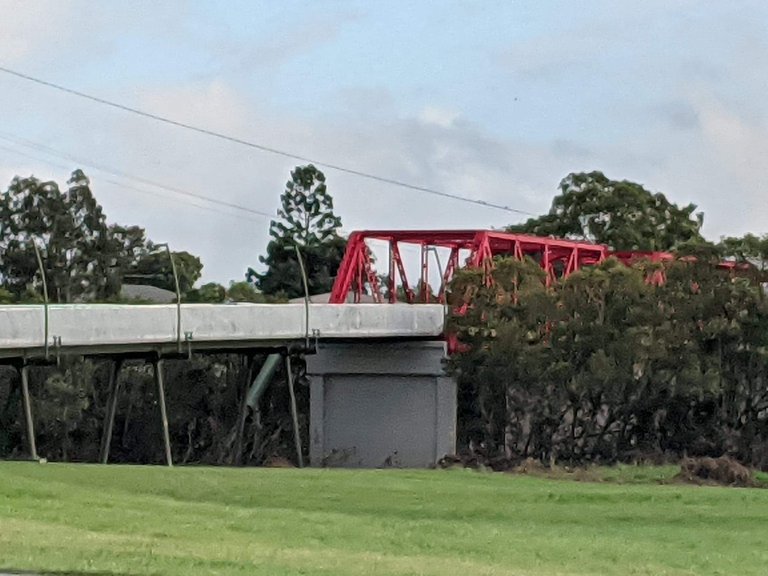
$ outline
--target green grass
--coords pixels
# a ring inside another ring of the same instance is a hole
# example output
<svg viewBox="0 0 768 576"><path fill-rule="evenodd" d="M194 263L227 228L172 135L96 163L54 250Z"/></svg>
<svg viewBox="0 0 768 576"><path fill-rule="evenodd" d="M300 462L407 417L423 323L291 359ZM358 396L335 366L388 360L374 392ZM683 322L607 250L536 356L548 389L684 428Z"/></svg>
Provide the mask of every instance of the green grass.
<svg viewBox="0 0 768 576"><path fill-rule="evenodd" d="M21 463L0 463L0 572L5 569L86 573L143 574L251 574L594 575L766 574L768 558L767 538L768 490L647 484L668 477L671 470L623 468L604 472L628 483L591 483L464 471L369 471L136 467Z"/></svg>

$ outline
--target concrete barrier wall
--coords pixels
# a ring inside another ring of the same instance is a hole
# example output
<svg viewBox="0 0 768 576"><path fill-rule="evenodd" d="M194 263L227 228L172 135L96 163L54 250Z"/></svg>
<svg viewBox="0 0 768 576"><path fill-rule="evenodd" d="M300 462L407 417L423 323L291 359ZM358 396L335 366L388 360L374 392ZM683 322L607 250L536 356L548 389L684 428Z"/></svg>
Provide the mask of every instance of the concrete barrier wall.
<svg viewBox="0 0 768 576"><path fill-rule="evenodd" d="M445 345L439 342L384 343L322 344L317 355L306 358L310 380L310 458L312 466L365 467L433 467L442 456L454 453L456 438L456 387L454 381L444 375Z"/></svg>

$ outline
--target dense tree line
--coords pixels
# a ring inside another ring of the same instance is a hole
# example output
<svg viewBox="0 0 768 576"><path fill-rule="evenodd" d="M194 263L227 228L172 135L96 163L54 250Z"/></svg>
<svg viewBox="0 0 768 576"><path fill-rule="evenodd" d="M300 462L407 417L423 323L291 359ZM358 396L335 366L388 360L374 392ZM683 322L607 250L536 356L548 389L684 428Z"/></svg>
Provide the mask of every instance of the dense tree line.
<svg viewBox="0 0 768 576"><path fill-rule="evenodd" d="M764 271L768 262L768 237L725 238L715 245L700 235L703 218L694 205L680 207L636 183L612 180L599 172L572 174L564 178L548 214L509 228L513 231L599 242L619 251L675 251L686 258L665 265L639 261L632 269L614 260L581 271L546 287L537 263L502 259L497 262L490 287L478 271L463 270L451 285L453 304L467 312L452 318L452 328L465 346L450 362L459 383L460 449L504 464L525 457L576 463L679 457L685 455L731 455L748 464L768 468L768 306ZM716 266L724 259L740 263L737 272ZM654 272L663 272L664 283L650 282Z"/></svg>
<svg viewBox="0 0 768 576"><path fill-rule="evenodd" d="M145 230L139 226L126 226L110 224L92 192L89 179L79 168L71 174L64 191L54 181L42 181L32 176L14 178L8 188L0 194L0 302L19 302L40 301L42 297L42 272L47 280L49 301L59 303L91 301L100 302L118 300L123 283L148 284L175 291L175 286L169 254L159 251L159 246L147 238ZM187 293L201 276L202 264L199 258L186 252L173 252L171 256L176 264L181 291Z"/></svg>

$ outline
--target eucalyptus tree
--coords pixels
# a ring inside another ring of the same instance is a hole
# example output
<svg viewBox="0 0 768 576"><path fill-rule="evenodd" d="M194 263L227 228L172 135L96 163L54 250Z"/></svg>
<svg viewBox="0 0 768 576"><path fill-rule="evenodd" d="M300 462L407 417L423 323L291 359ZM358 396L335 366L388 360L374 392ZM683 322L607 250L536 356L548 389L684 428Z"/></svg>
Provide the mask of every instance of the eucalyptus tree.
<svg viewBox="0 0 768 576"><path fill-rule="evenodd" d="M52 301L60 302L105 298L113 295L118 287L109 279L113 274L113 258L117 257L103 210L93 196L88 179L81 170L75 170L68 181L69 188L62 192L56 182L40 180L32 176L24 178L16 177L0 196L0 279L4 288L20 298L29 288L38 286L40 280L35 248L40 251Z"/></svg>
<svg viewBox="0 0 768 576"><path fill-rule="evenodd" d="M625 180L619 181L609 179L601 172L595 171L588 173L571 173L562 180L559 186L560 193L554 198L548 213L519 225L510 226L508 230L544 236L581 239L605 244L616 250L664 251L674 249L683 244L703 241L700 231L703 221L703 214L696 212L696 205L690 204L681 207L669 201L664 194L651 192L639 184Z"/></svg>

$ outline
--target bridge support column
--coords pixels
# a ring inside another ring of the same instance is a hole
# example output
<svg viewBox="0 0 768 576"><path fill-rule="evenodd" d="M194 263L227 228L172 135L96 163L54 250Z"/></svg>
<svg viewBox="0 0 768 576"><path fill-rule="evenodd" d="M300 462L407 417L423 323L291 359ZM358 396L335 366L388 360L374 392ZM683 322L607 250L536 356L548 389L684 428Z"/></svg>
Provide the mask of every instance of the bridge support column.
<svg viewBox="0 0 768 576"><path fill-rule="evenodd" d="M107 465L111 444L112 434L120 388L120 382L119 377L122 366L123 360L120 357L112 362L110 368L109 389L110 391L100 449L100 462Z"/></svg>
<svg viewBox="0 0 768 576"><path fill-rule="evenodd" d="M234 454L232 462L237 466L242 465L242 453L246 420L248 415L249 407L247 402L248 398L248 394L253 381L254 370L256 357L253 353L246 356L247 369L246 367L245 381L243 384L243 391L238 419L238 429L234 449Z"/></svg>
<svg viewBox="0 0 768 576"><path fill-rule="evenodd" d="M320 343L317 355L307 357L307 371L310 378L310 459L312 466L366 467L432 467L444 456L455 452L456 434L456 383L444 374L445 344L441 342L416 342L380 343Z"/></svg>
<svg viewBox="0 0 768 576"><path fill-rule="evenodd" d="M30 458L34 460L40 460L36 448L36 442L30 392L29 391L29 365L23 364L19 370L21 382L23 407L26 421L27 436Z"/></svg>
<svg viewBox="0 0 768 576"><path fill-rule="evenodd" d="M298 418L298 413L294 385L293 371L290 352L285 357L285 366L290 398L290 404L293 428L294 436L294 442L296 451L298 468L303 468L304 466L300 433Z"/></svg>
<svg viewBox="0 0 768 576"><path fill-rule="evenodd" d="M157 386L158 400L160 406L166 462L169 467L173 466L167 414L164 389L163 376L163 360L159 358L154 360L153 364L155 381Z"/></svg>

